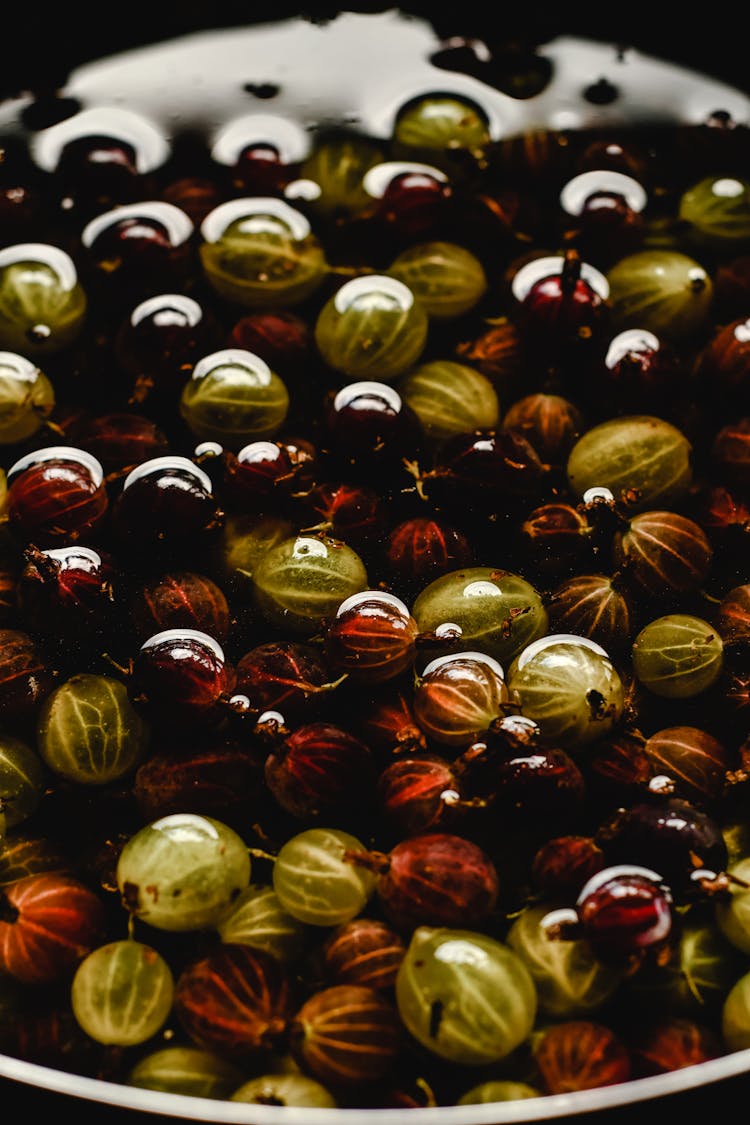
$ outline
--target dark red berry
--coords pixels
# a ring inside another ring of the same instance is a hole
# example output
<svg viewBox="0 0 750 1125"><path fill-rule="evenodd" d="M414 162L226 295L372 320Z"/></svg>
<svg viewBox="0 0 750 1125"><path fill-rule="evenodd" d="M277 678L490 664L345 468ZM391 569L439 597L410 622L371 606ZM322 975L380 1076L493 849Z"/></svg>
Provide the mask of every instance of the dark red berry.
<svg viewBox="0 0 750 1125"><path fill-rule="evenodd" d="M283 309L271 311L255 312L241 318L234 324L229 337L228 346L241 348L261 357L272 370L285 377L299 373L309 358L312 346L310 329L306 321L296 313Z"/></svg>
<svg viewBox="0 0 750 1125"><path fill-rule="evenodd" d="M532 884L546 901L575 902L584 886L591 877L603 869L605 865L605 855L592 837L571 835L551 838L541 845L534 856L531 869Z"/></svg>
<svg viewBox="0 0 750 1125"><path fill-rule="evenodd" d="M0 896L0 969L14 978L28 984L47 984L70 979L77 965L105 939L105 913L103 903L92 890L78 879L62 873L30 876L6 887Z"/></svg>
<svg viewBox="0 0 750 1125"><path fill-rule="evenodd" d="M282 191L284 186L292 177L291 169L284 161L278 148L269 142L259 141L246 146L239 152L232 171L234 185L239 189L257 195L277 194Z"/></svg>
<svg viewBox="0 0 750 1125"><path fill-rule="evenodd" d="M727 847L719 825L711 815L682 798L653 793L650 797L618 810L600 825L595 837L604 851L609 863L624 863L653 866L670 886L676 900L682 900L697 888L695 873L719 874L725 870L728 860Z"/></svg>
<svg viewBox="0 0 750 1125"><path fill-rule="evenodd" d="M710 573L713 556L713 549L705 532L696 522L678 513L667 511L649 511L633 516L626 530L616 533L613 544L613 559L628 580L650 597L660 598L693 592L700 588Z"/></svg>
<svg viewBox="0 0 750 1125"><path fill-rule="evenodd" d="M223 487L230 502L237 511L259 512L272 511L276 512L296 487L296 470L291 458L282 443L274 441L259 440L248 444L236 454L227 451L224 456Z"/></svg>
<svg viewBox="0 0 750 1125"><path fill-rule="evenodd" d="M724 1050L715 1031L703 1023L683 1016L665 1019L649 1026L639 1033L631 1048L637 1075L642 1076L666 1073L702 1063L721 1056Z"/></svg>
<svg viewBox="0 0 750 1125"><path fill-rule="evenodd" d="M424 516L409 518L397 524L389 533L385 548L385 560L388 570L396 583L402 584L410 591L418 592L434 579L453 570L470 566L474 560L474 552L468 539L464 534L441 520Z"/></svg>
<svg viewBox="0 0 750 1125"><path fill-rule="evenodd" d="M377 209L378 218L397 236L412 238L425 237L436 228L446 213L446 205L452 194L450 186L436 169L434 173L426 170L409 169L397 172L388 182L380 198ZM369 175L374 176L375 169Z"/></svg>
<svg viewBox="0 0 750 1125"><path fill-rule="evenodd" d="M277 743L271 750L265 762L265 778L269 789L280 806L293 816L303 819L315 819L351 811L368 800L374 777L372 756L368 747L349 732L331 723L318 722L301 726Z"/></svg>
<svg viewBox="0 0 750 1125"><path fill-rule="evenodd" d="M721 427L714 437L711 448L712 459L718 469L722 479L742 489L750 485L750 416L747 415Z"/></svg>
<svg viewBox="0 0 750 1125"><path fill-rule="evenodd" d="M663 399L670 392L675 393L683 370L675 349L651 332L641 328L628 328L613 337L608 346L603 365L607 391L621 404L635 407L646 396Z"/></svg>
<svg viewBox="0 0 750 1125"><path fill-rule="evenodd" d="M313 994L296 1013L290 1025L290 1048L301 1069L322 1083L336 1089L377 1082L384 1078L395 1064L401 1045L403 1032L395 1007L374 988L355 985L335 985Z"/></svg>
<svg viewBox="0 0 750 1125"><path fill-rule="evenodd" d="M732 588L722 599L717 611L718 627L725 644L745 644L750 642L750 582Z"/></svg>
<svg viewBox="0 0 750 1125"><path fill-rule="evenodd" d="M323 531L357 549L372 547L382 535L386 526L385 512L382 500L376 489L363 484L353 484L334 482L320 482L302 497L304 506L311 510L318 522L313 525L314 529Z"/></svg>
<svg viewBox="0 0 750 1125"><path fill-rule="evenodd" d="M46 447L24 457L15 463L8 472L8 521L11 532L23 544L33 543L42 548L81 542L90 542L100 527L108 510L108 497L103 481L103 470L97 459L82 450L72 447Z"/></svg>
<svg viewBox="0 0 750 1125"><path fill-rule="evenodd" d="M547 393L536 393L522 397L511 405L503 417L503 426L521 433L531 444L545 464L563 465L571 449L584 429L584 418L579 408L571 401L559 395Z"/></svg>
<svg viewBox="0 0 750 1125"><path fill-rule="evenodd" d="M247 651L236 663L235 697L243 696L250 715L257 716L266 710L280 712L287 721L298 721L304 716L310 717L319 710L329 686L328 671L317 650L310 645L291 641L272 641Z"/></svg>
<svg viewBox="0 0 750 1125"><path fill-rule="evenodd" d="M750 319L744 314L717 328L712 337L699 354L696 365L698 373L707 385L719 385L733 396L741 401L750 401ZM742 304L746 305L750 275L746 272L750 263L750 257L736 260L743 263L741 294ZM722 276L716 279L727 289L727 272L732 266L724 263Z"/></svg>
<svg viewBox="0 0 750 1125"><path fill-rule="evenodd" d="M165 403L174 406L177 396L189 377L194 364L204 355L210 353L219 340L218 330L212 318L194 298L180 292L153 295L136 305L117 331L114 353L130 381L132 403Z"/></svg>
<svg viewBox="0 0 750 1125"><path fill-rule="evenodd" d="M405 604L393 595L384 592L372 590L353 595L342 602L334 619L330 622L326 631L326 651L331 667L341 674L347 674L355 681L378 684L391 680L408 670L414 662L419 628Z"/></svg>
<svg viewBox="0 0 750 1125"><path fill-rule="evenodd" d="M449 833L430 833L411 837L397 844L388 854L377 882L377 894L385 914L398 931L407 932L419 926L458 926L469 929L483 924L496 907L499 890L498 875L493 863L483 849L469 840Z"/></svg>
<svg viewBox="0 0 750 1125"><path fill-rule="evenodd" d="M196 630L178 628L157 633L144 642L134 660L131 690L134 697L148 704L152 712L168 715L171 721L189 722L213 709L218 702L229 697L234 686L234 671L228 663L218 642L208 635Z"/></svg>
<svg viewBox="0 0 750 1125"><path fill-rule="evenodd" d="M591 529L585 513L568 504L553 502L532 509L520 525L520 536L521 548L531 564L544 574L559 574L581 562L590 550Z"/></svg>
<svg viewBox="0 0 750 1125"><path fill-rule="evenodd" d="M723 743L707 731L685 725L660 729L649 736L644 745L644 751L651 763L654 774L666 776L674 782L676 795L699 804L713 803L724 794L729 771L738 767L736 755Z"/></svg>
<svg viewBox="0 0 750 1125"><path fill-rule="evenodd" d="M85 425L80 436L81 447L94 455L101 464L107 476L126 473L145 461L168 454L170 446L166 435L154 421L142 415L122 412L96 416Z"/></svg>
<svg viewBox="0 0 750 1125"><path fill-rule="evenodd" d="M410 753L394 761L383 770L378 780L378 808L385 820L400 837L444 829L455 824L466 811L466 804L462 800L460 782L449 761L439 756L421 753Z"/></svg>
<svg viewBox="0 0 750 1125"><path fill-rule="evenodd" d="M179 559L207 544L220 529L223 516L214 496L212 482L204 471L184 457L170 455L147 460L129 473L113 508L113 529L120 547L131 558L153 566L153 557Z"/></svg>
<svg viewBox="0 0 750 1125"><path fill-rule="evenodd" d="M355 477L359 480L376 481L396 475L402 471L402 462L405 457L413 457L420 447L422 432L418 416L402 399L394 387L386 383L361 381L350 383L328 398L325 411L327 433L331 453L343 479Z"/></svg>
<svg viewBox="0 0 750 1125"><path fill-rule="evenodd" d="M358 728L367 742L376 750L384 754L425 751L427 747L425 735L417 724L413 709L412 692L403 690L390 688L371 699L365 704L359 715Z"/></svg>
<svg viewBox="0 0 750 1125"><path fill-rule="evenodd" d="M551 626L554 632L574 634L590 638L610 653L625 651L635 634L635 619L632 596L628 596L622 589L622 580L602 574L578 574L563 581L551 591L545 602Z"/></svg>
<svg viewBox="0 0 750 1125"><path fill-rule="evenodd" d="M144 641L155 634L169 629L182 628L194 629L208 634L222 644L227 640L230 629L230 612L226 597L220 587L209 577L195 572L179 570L168 572L143 584L130 600L131 619L137 639Z"/></svg>
<svg viewBox="0 0 750 1125"><path fill-rule="evenodd" d="M575 359L579 361L596 345L600 344L609 322L607 302L608 288L603 287L601 276L592 266L582 261L577 251L570 249L563 256L534 259L518 270L512 282L513 294L519 303L518 320L527 353L536 364L563 366Z"/></svg>
<svg viewBox="0 0 750 1125"><path fill-rule="evenodd" d="M354 985L377 989L390 989L394 986L397 973L406 950L405 942L391 927L379 920L361 917L339 925L330 932L322 947L323 965L326 978L334 985Z"/></svg>
<svg viewBox="0 0 750 1125"><path fill-rule="evenodd" d="M83 546L53 548L46 551L30 546L24 552L25 564L19 576L17 591L20 612L29 628L42 636L59 638L79 649L99 637L113 624L117 605L116 594L117 580L113 560L108 554Z"/></svg>
<svg viewBox="0 0 750 1125"><path fill-rule="evenodd" d="M527 506L539 496L546 469L533 447L520 432L508 429L484 434L459 435L448 441L439 453L437 467L423 476L423 487L429 499L448 505L452 518L466 519L467 510L476 516L495 517L513 512L521 505Z"/></svg>
<svg viewBox="0 0 750 1125"><path fill-rule="evenodd" d="M33 638L22 630L2 629L0 633L0 717L11 721L18 718L32 716L52 689L54 682L54 672L46 663Z"/></svg>
<svg viewBox="0 0 750 1125"><path fill-rule="evenodd" d="M615 1032L604 1024L586 1020L572 1020L556 1024L546 1029L534 1047L534 1060L541 1076L544 1090L549 1095L564 1094L624 1083L631 1077L632 1064L628 1050Z"/></svg>
<svg viewBox="0 0 750 1125"><path fill-rule="evenodd" d="M243 945L223 943L215 947L205 956L189 964L178 977L175 989L174 1010L182 1028L193 1043L224 1058L252 1064L262 1052L280 1048L283 1042L291 1010L290 984L281 963L269 953Z"/></svg>
<svg viewBox="0 0 750 1125"><path fill-rule="evenodd" d="M171 747L151 755L137 770L133 784L133 793L142 816L149 821L186 810L232 823L246 824L249 811L255 807L262 783L260 769L246 749L233 745L209 741L207 745L196 748L189 746Z"/></svg>
<svg viewBox="0 0 750 1125"><path fill-rule="evenodd" d="M671 894L658 875L652 870L631 865L605 867L592 877L581 890L575 907L582 932L598 957L607 962L626 962L653 947L663 946L672 931L673 919Z"/></svg>

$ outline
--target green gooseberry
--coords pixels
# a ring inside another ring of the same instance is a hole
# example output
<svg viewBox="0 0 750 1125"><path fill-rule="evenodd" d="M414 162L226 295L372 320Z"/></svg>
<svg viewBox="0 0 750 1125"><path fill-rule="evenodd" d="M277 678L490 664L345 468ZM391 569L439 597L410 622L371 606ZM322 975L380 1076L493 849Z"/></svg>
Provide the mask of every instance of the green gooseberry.
<svg viewBox="0 0 750 1125"><path fill-rule="evenodd" d="M729 863L733 863L750 856L750 825L743 819L738 819L730 822L722 827L722 833L727 849Z"/></svg>
<svg viewBox="0 0 750 1125"><path fill-rule="evenodd" d="M189 813L178 813L163 817L144 826L126 841L118 859L116 875L117 885L124 905L133 915L159 930L179 932L213 928L250 882L251 863L247 847L241 837L230 827L212 818Z"/></svg>
<svg viewBox="0 0 750 1125"><path fill-rule="evenodd" d="M298 535L287 538L260 558L253 574L255 605L264 619L289 633L312 635L319 630L323 621L334 615L343 599L368 588L367 572L360 556L349 546L343 542L324 535Z"/></svg>
<svg viewBox="0 0 750 1125"><path fill-rule="evenodd" d="M252 601L254 588L253 575L258 564L266 554L291 536L294 529L291 520L278 515L258 515L254 513L234 513L227 517L213 551L212 570L218 582L242 602Z"/></svg>
<svg viewBox="0 0 750 1125"><path fill-rule="evenodd" d="M242 349L228 348L204 357L194 366L192 376L183 388L180 400L180 412L189 429L200 441L216 441L236 453L250 442L273 437L285 421L289 407L289 395L285 383L258 355Z"/></svg>
<svg viewBox="0 0 750 1125"><path fill-rule="evenodd" d="M483 112L468 100L449 94L434 93L419 98L402 107L396 118L393 134L393 147L395 155L415 156L421 153L439 164L449 164L452 151L463 149L473 153L481 153L490 142L491 138L488 120Z"/></svg>
<svg viewBox="0 0 750 1125"><path fill-rule="evenodd" d="M33 363L23 356L12 352L0 352L0 444L14 444L23 441L37 433L45 420L49 418L54 408L56 399L53 385L44 373Z"/></svg>
<svg viewBox="0 0 750 1125"><path fill-rule="evenodd" d="M505 944L483 933L462 930L422 926L415 930L397 974L396 997L399 1014L407 1030L428 1051L459 1065L479 1066L500 1061L524 1042L531 1034L537 1010L537 997L534 982L522 960Z"/></svg>
<svg viewBox="0 0 750 1125"><path fill-rule="evenodd" d="M79 673L72 676L53 691L42 704L37 725L37 746L41 757L53 773L77 784L88 785L106 785L130 774L144 758L150 738L149 726L131 702L126 685L115 678L97 674Z"/></svg>
<svg viewBox="0 0 750 1125"><path fill-rule="evenodd" d="M127 1085L134 1087L190 1096L226 1100L243 1082L243 1072L232 1063L202 1048L191 1046L171 1046L150 1052L133 1066L127 1076Z"/></svg>
<svg viewBox="0 0 750 1125"><path fill-rule="evenodd" d="M57 353L72 344L79 336L84 324L87 308L86 294L78 281L76 268L70 256L57 246L41 243L23 243L0 249L0 347L27 356L35 356Z"/></svg>
<svg viewBox="0 0 750 1125"><path fill-rule="evenodd" d="M728 942L743 953L750 954L750 856L728 866L727 873L730 878L726 897L718 897L715 904L715 918L717 926Z"/></svg>
<svg viewBox="0 0 750 1125"><path fill-rule="evenodd" d="M432 318L444 320L462 316L476 306L488 290L488 281L483 265L476 255L458 244L445 241L431 241L411 246L401 252L390 265L387 272L407 285Z"/></svg>
<svg viewBox="0 0 750 1125"><path fill-rule="evenodd" d="M230 1101L243 1103L292 1107L336 1108L338 1104L326 1087L314 1079L300 1073L298 1074L267 1074L251 1079L240 1086L231 1096Z"/></svg>
<svg viewBox="0 0 750 1125"><path fill-rule="evenodd" d="M680 220L688 226L686 238L700 249L721 254L740 255L750 247L750 181L728 176L710 176L702 179L684 192L679 200L678 215Z"/></svg>
<svg viewBox="0 0 750 1125"><path fill-rule="evenodd" d="M521 714L537 723L544 741L572 750L585 746L605 736L619 723L624 707L624 688L618 672L604 649L588 638L571 634L551 634L534 641L525 648L509 667L507 681L511 700L518 704Z"/></svg>
<svg viewBox="0 0 750 1125"><path fill-rule="evenodd" d="M617 332L631 327L645 329L674 343L683 343L696 336L706 327L712 306L714 285L706 269L695 259L678 251L666 249L641 250L623 258L608 271L607 278L610 287L609 302L613 324Z"/></svg>
<svg viewBox="0 0 750 1125"><path fill-rule="evenodd" d="M48 781L47 773L41 758L37 751L20 738L3 732L0 736L0 809L5 829L14 827L28 818L37 810Z"/></svg>
<svg viewBox="0 0 750 1125"><path fill-rule="evenodd" d="M354 278L344 283L327 301L317 317L314 332L316 344L321 357L328 367L351 380L372 380L387 382L404 373L419 359L426 344L428 329L427 313L410 289L398 279L382 274L373 274Z"/></svg>
<svg viewBox="0 0 750 1125"><path fill-rule="evenodd" d="M545 917L552 909L551 905L537 904L526 907L518 914L506 936L506 942L524 962L535 983L540 1013L552 1019L565 1019L582 1018L602 1007L614 994L624 977L624 970L600 961L586 939L555 940L550 937L542 924Z"/></svg>
<svg viewBox="0 0 750 1125"><path fill-rule="evenodd" d="M628 995L640 1012L658 1013L666 1008L680 1016L701 1018L720 1009L729 990L746 967L746 958L723 934L714 917L715 904L695 915L692 910L680 917L672 936L669 959L663 962L644 965L629 983Z"/></svg>
<svg viewBox="0 0 750 1125"><path fill-rule="evenodd" d="M435 634L436 645L430 647L430 654L435 655L469 649L481 652L492 657L505 667L532 641L546 633L548 626L548 617L540 592L522 576L493 567L475 567L448 572L431 582L417 597L411 611L422 633ZM440 643L442 637L445 643L443 648Z"/></svg>
<svg viewBox="0 0 750 1125"><path fill-rule="evenodd" d="M691 443L679 429L661 418L649 415L627 415L610 419L587 430L574 445L568 457L566 470L569 485L578 498L583 498L588 489L605 487L632 512L669 507L685 497L693 479Z"/></svg>
<svg viewBox="0 0 750 1125"><path fill-rule="evenodd" d="M76 1020L85 1033L98 1043L123 1047L138 1045L152 1038L161 1029L171 1012L174 993L174 980L168 964L158 952L146 944L129 939L109 943L94 950L79 965L73 978L71 989L71 1006Z"/></svg>
<svg viewBox="0 0 750 1125"><path fill-rule="evenodd" d="M376 876L367 866L354 863L349 856L367 851L365 844L351 834L335 828L311 828L294 835L283 844L275 860L273 870L273 888L284 910L302 923L313 926L334 927L350 920L362 912L375 891Z"/></svg>
<svg viewBox="0 0 750 1125"><path fill-rule="evenodd" d="M490 1104L534 1098L542 1096L542 1091L526 1083L509 1080L490 1080L473 1087L464 1093L458 1100L456 1104L461 1105Z"/></svg>
<svg viewBox="0 0 750 1125"><path fill-rule="evenodd" d="M249 197L229 201L218 206L207 215L201 226L202 243L199 250L201 263L207 280L220 296L231 302L250 308L291 307L304 301L320 287L329 272L322 246L304 215L284 201L273 197Z"/></svg>
<svg viewBox="0 0 750 1125"><path fill-rule="evenodd" d="M727 995L722 1009L721 1030L723 1040L729 1051L739 1051L750 1047L750 972L746 972L735 983Z"/></svg>
<svg viewBox="0 0 750 1125"><path fill-rule="evenodd" d="M299 176L304 185L314 184L319 192L305 195L309 207L315 212L330 217L355 214L366 209L372 200L362 184L366 173L384 159L382 148L374 142L366 138L348 135L328 137L319 143L301 165Z"/></svg>
<svg viewBox="0 0 750 1125"><path fill-rule="evenodd" d="M307 928L283 908L277 894L272 887L252 884L239 895L228 911L219 921L216 928L223 942L248 945L269 953L282 962L294 961L303 949L308 933Z"/></svg>
<svg viewBox="0 0 750 1125"><path fill-rule="evenodd" d="M689 614L668 614L649 622L637 635L632 648L633 670L639 682L649 691L664 698L675 699L691 698L710 688L720 676L724 660L724 646L719 633L705 620Z"/></svg>
<svg viewBox="0 0 750 1125"><path fill-rule="evenodd" d="M396 387L402 398L417 415L428 437L438 444L455 436L480 430L492 430L498 425L500 411L498 397L492 382L473 367L447 360L437 360L419 365L403 376Z"/></svg>

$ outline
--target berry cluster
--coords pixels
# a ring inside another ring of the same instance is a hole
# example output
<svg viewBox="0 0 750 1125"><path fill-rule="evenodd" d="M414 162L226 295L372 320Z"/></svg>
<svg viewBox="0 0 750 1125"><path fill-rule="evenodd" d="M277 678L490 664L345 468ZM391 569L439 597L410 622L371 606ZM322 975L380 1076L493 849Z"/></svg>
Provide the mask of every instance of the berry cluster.
<svg viewBox="0 0 750 1125"><path fill-rule="evenodd" d="M389 142L342 128L319 132L306 152L289 154L274 133L247 131L220 160L189 139L165 152L147 130L91 129L85 113L45 131L49 168L11 144L0 170L0 442L4 484L0 574L0 1046L13 1056L144 1088L271 1105L399 1107L511 1100L592 1088L688 1066L750 1045L750 839L746 810L750 746L750 198L748 129L722 118L693 126L494 139L481 104L429 92L402 107Z"/></svg>

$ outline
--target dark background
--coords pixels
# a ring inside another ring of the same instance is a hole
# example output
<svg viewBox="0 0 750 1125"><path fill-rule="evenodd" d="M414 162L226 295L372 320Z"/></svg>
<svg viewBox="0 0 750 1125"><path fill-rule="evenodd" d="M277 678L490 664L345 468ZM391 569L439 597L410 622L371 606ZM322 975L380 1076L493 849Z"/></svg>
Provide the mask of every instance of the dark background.
<svg viewBox="0 0 750 1125"><path fill-rule="evenodd" d="M323 4L295 5L278 0L272 4L219 0L184 0L176 5L132 0L123 5L57 0L54 7L8 0L0 27L0 100L26 94L48 96L60 90L75 67L97 58L195 31L239 26L299 15L320 20L333 17L341 10L362 12L383 11L396 6L430 21L441 39L456 35L484 40L491 49L531 50L561 35L583 36L651 54L698 70L750 92L750 60L745 27L738 16L714 14L721 7L708 5L688 6L624 3L620 0L604 0L590 7L561 0L555 4L460 0L444 3L381 4L352 2L340 8ZM746 1102L750 1081L743 1078L628 1108L561 1119L595 1125L644 1125L671 1115L673 1120L720 1118ZM0 1103L6 1120L28 1113L36 1120L54 1122L71 1115L77 1125L129 1125L175 1121L71 1099L0 1079Z"/></svg>
<svg viewBox="0 0 750 1125"><path fill-rule="evenodd" d="M745 24L739 14L732 15L730 5L679 5L609 0L590 5L561 0L553 4L483 0L458 0L397 4L351 2L341 7L325 3L292 4L282 0L258 4L245 0L186 0L171 4L130 0L121 6L100 1L58 0L48 5L8 0L0 28L0 98L31 92L50 93L61 87L73 67L98 57L194 31L239 25L297 15L328 19L341 10L367 12L397 7L430 20L441 37L461 35L483 39L491 46L535 47L563 34L577 35L616 43L687 65L750 91L750 68Z"/></svg>

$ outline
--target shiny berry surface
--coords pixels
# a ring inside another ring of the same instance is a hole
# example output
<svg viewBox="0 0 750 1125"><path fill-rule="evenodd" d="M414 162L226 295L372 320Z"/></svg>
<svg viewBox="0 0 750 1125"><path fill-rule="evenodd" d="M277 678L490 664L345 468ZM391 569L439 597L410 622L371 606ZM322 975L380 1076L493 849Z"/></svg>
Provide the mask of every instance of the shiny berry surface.
<svg viewBox="0 0 750 1125"><path fill-rule="evenodd" d="M653 871L624 865L620 867L604 867L581 888L576 907L583 933L601 958L614 961L628 958L665 941L671 931L673 923L672 902L670 893Z"/></svg>
<svg viewBox="0 0 750 1125"><path fill-rule="evenodd" d="M176 717L184 709L188 714L197 715L210 709L234 687L234 672L227 663L221 648L216 640L201 631L183 627L176 627L155 633L142 644L134 663L134 693L157 709L166 709Z"/></svg>
<svg viewBox="0 0 750 1125"><path fill-rule="evenodd" d="M23 458L10 469L10 484L8 492L8 522L13 533L23 544L31 542L42 548L54 547L64 543L91 541L108 511L109 501L103 482L102 468L96 459L77 449L64 447L52 447Z"/></svg>
<svg viewBox="0 0 750 1125"><path fill-rule="evenodd" d="M689 894L694 873L705 870L719 874L725 869L728 857L725 841L718 825L711 815L683 798L655 796L652 800L635 803L620 811L599 827L597 838L610 862L653 863L674 892L676 899Z"/></svg>
<svg viewBox="0 0 750 1125"><path fill-rule="evenodd" d="M88 546L54 548L44 551L28 547L24 553L25 565L18 579L17 595L21 611L36 633L46 636L62 636L67 631L83 630L101 634L114 622L117 599L116 591L119 580L112 557Z"/></svg>
<svg viewBox="0 0 750 1125"><path fill-rule="evenodd" d="M495 660L480 653L466 652L433 660L424 668L415 691L414 704L416 721L427 737L439 744L450 746L468 745L476 735L502 714L508 693L501 667Z"/></svg>
<svg viewBox="0 0 750 1125"><path fill-rule="evenodd" d="M631 1080L667 1076L697 1099L708 1062L740 1071L750 1038L747 793L750 762L748 411L750 131L740 95L629 50L575 42L565 13L551 50L459 11L432 26L403 12L322 14L222 32L220 50L201 35L63 73L44 64L49 18L27 40L36 66L0 105L0 948L0 1051L100 1084L104 1103L208 1096L219 1116L421 1108L427 1115L542 1116L631 1099ZM20 62L7 19L7 59Z"/></svg>
<svg viewBox="0 0 750 1125"><path fill-rule="evenodd" d="M343 601L327 631L327 655L332 669L368 683L381 683L399 676L413 665L416 654L416 640L420 629L404 603L391 595L374 591L364 591Z"/></svg>
<svg viewBox="0 0 750 1125"><path fill-rule="evenodd" d="M221 524L220 509L214 497L212 482L205 472L182 457L167 456L147 459L128 474L113 507L112 518L113 530L122 548L131 556L154 550L164 557L182 552L187 545L208 540Z"/></svg>

